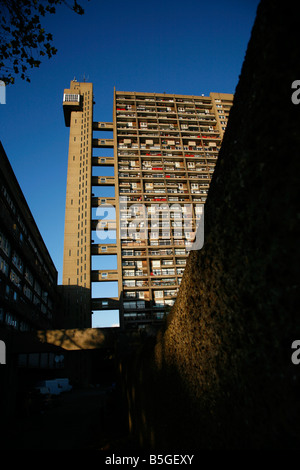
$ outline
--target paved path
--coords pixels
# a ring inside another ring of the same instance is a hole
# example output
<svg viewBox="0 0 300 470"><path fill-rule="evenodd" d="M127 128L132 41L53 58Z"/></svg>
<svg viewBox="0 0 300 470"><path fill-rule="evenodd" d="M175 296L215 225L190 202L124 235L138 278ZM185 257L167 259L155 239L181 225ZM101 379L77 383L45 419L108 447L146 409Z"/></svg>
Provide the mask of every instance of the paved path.
<svg viewBox="0 0 300 470"><path fill-rule="evenodd" d="M73 390L62 396L55 404L44 411L11 423L10 430L7 430L7 440L4 449L31 450L109 450L127 445L127 438L123 420L118 416L120 404L106 389L89 389L85 390Z"/></svg>

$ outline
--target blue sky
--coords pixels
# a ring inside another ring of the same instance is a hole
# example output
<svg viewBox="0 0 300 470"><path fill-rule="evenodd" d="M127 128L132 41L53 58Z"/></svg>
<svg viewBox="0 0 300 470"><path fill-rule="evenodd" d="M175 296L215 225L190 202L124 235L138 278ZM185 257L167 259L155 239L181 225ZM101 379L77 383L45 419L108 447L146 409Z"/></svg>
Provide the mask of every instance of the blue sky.
<svg viewBox="0 0 300 470"><path fill-rule="evenodd" d="M259 1L255 0L223 0L205 1L187 0L183 2L156 0L149 2L125 1L104 2L100 0L80 0L80 4L85 8L84 16L76 15L64 6L59 7L56 14L46 17L42 22L43 27L54 35L54 44L58 51L52 59L45 59L40 68L30 71L30 84L17 79L15 85L6 87L6 105L0 105L0 138L58 272L58 284L62 279L64 218L69 129L64 126L62 103L63 91L74 77L79 81L93 81L95 98L94 121L112 121L113 90L115 86L118 91L160 92L199 95L214 92L234 93L241 69ZM116 312L93 314L93 326L109 326L118 322ZM116 287L104 283L99 287L104 290L103 295L116 295ZM102 257L104 261L115 267L113 258ZM96 291L94 286L94 295L101 295L100 290Z"/></svg>

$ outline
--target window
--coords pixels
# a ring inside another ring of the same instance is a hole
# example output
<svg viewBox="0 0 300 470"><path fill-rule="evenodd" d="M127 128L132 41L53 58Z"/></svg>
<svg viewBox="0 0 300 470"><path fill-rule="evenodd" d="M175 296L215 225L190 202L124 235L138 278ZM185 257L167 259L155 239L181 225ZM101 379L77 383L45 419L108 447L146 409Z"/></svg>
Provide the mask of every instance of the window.
<svg viewBox="0 0 300 470"><path fill-rule="evenodd" d="M123 275L126 276L133 276L135 275L135 271L134 270L130 270L126 269L123 271Z"/></svg>
<svg viewBox="0 0 300 470"><path fill-rule="evenodd" d="M132 302L124 302L124 309L135 309L136 307L136 302L134 301Z"/></svg>
<svg viewBox="0 0 300 470"><path fill-rule="evenodd" d="M40 295L41 295L41 288L38 282L36 280L35 282L34 289L37 294Z"/></svg>
<svg viewBox="0 0 300 470"><path fill-rule="evenodd" d="M164 293L165 296L175 296L176 294L176 290L165 290Z"/></svg>
<svg viewBox="0 0 300 470"><path fill-rule="evenodd" d="M27 287L29 286L24 285L23 292L27 298L31 301L32 301L33 296L32 291Z"/></svg>
<svg viewBox="0 0 300 470"><path fill-rule="evenodd" d="M135 298L136 296L136 295L135 291L129 291L125 293L125 297L128 298Z"/></svg>
<svg viewBox="0 0 300 470"><path fill-rule="evenodd" d="M160 291L154 291L154 295L155 299L158 298L163 298L164 294L163 291L159 290Z"/></svg>
<svg viewBox="0 0 300 470"><path fill-rule="evenodd" d="M175 270L174 269L166 268L164 269L162 269L162 274L165 275L173 275L175 274Z"/></svg>
<svg viewBox="0 0 300 470"><path fill-rule="evenodd" d="M173 265L173 260L163 260L162 263L164 266L169 265Z"/></svg>
<svg viewBox="0 0 300 470"><path fill-rule="evenodd" d="M66 102L80 102L80 95L78 94L64 94L63 97L63 101Z"/></svg>
<svg viewBox="0 0 300 470"><path fill-rule="evenodd" d="M160 268L161 265L160 260L153 260L152 263L152 267L155 268Z"/></svg>
<svg viewBox="0 0 300 470"><path fill-rule="evenodd" d="M125 280L123 283L124 286L129 287L135 287L135 280Z"/></svg>
<svg viewBox="0 0 300 470"><path fill-rule="evenodd" d="M0 232L0 247L7 256L10 256L10 244L7 238Z"/></svg>
<svg viewBox="0 0 300 470"><path fill-rule="evenodd" d="M5 260L1 257L0 258L0 271L6 275L7 277L8 275L9 268L8 265Z"/></svg>
<svg viewBox="0 0 300 470"><path fill-rule="evenodd" d="M134 255L134 251L132 250L123 250L122 254L124 255L122 256L132 256Z"/></svg>
<svg viewBox="0 0 300 470"><path fill-rule="evenodd" d="M5 320L6 324L13 327L13 328L17 328L18 326L18 322L14 315L13 315L9 313L7 313L6 316Z"/></svg>
<svg viewBox="0 0 300 470"><path fill-rule="evenodd" d="M30 285L33 286L33 276L32 274L26 266L25 273L25 278Z"/></svg>
<svg viewBox="0 0 300 470"><path fill-rule="evenodd" d="M19 276L12 270L11 269L10 275L10 279L11 281L15 286L20 288L21 286L21 280Z"/></svg>

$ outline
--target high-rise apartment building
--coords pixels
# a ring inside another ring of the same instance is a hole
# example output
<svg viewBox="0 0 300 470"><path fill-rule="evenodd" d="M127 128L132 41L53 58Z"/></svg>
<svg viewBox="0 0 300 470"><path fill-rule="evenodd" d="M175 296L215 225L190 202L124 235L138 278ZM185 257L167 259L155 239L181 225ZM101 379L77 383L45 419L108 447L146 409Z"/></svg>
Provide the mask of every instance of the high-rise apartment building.
<svg viewBox="0 0 300 470"><path fill-rule="evenodd" d="M88 327L89 311L116 309L120 310L120 327L137 328L160 322L175 300L189 252L194 247L193 242L197 221L203 219L205 202L233 99L232 94L212 93L208 96L195 96L114 91L113 122L93 122L93 93L92 84L72 81L69 90L65 90L63 103L66 125L70 127L70 137L66 208L63 284L76 291L75 302ZM91 283L113 281L118 283L118 296L111 298L92 298L90 303ZM117 258L117 269L92 270L91 257L114 254ZM115 189L114 197L94 196L94 189L112 185ZM96 168L110 167L115 171L113 176L95 176L92 170ZM100 130L112 132L111 138L100 138L92 133ZM113 149L113 156L101 155L101 148ZM94 207L99 217L92 216Z"/></svg>

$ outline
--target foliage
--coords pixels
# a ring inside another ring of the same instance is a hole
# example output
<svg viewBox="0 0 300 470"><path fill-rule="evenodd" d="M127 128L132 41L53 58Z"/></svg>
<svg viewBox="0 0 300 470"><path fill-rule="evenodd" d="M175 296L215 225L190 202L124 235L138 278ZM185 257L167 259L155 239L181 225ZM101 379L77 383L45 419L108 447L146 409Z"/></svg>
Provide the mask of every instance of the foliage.
<svg viewBox="0 0 300 470"><path fill-rule="evenodd" d="M72 5L65 0L0 0L0 79L7 84L13 84L17 76L24 80L31 82L28 73L28 68L40 67L41 59L46 55L49 59L56 54L57 50L53 45L53 37L51 33L47 33L41 24L41 17L45 17L46 14L55 14L57 6L63 4L80 16L84 14L84 9L77 2L77 0L72 0Z"/></svg>

